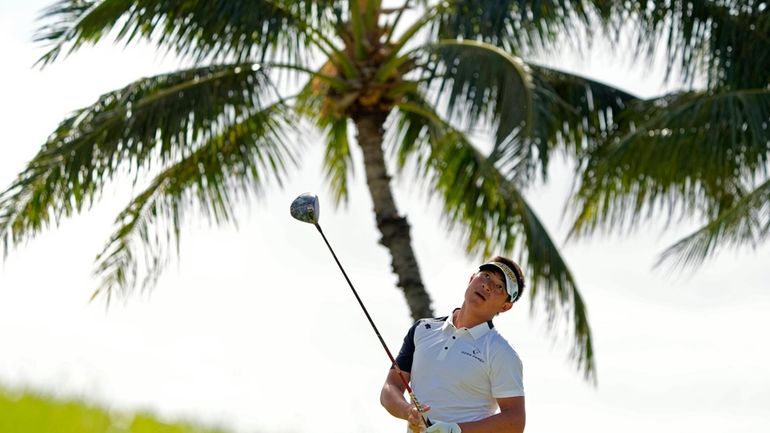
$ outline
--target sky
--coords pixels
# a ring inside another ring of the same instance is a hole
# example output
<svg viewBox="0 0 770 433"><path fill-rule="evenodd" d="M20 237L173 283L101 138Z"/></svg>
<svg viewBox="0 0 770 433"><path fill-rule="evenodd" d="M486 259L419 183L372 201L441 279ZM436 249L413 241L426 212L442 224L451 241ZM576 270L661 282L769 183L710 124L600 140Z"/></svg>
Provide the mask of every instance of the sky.
<svg viewBox="0 0 770 433"><path fill-rule="evenodd" d="M321 151L313 145L306 147L302 165L282 187L277 185L238 212L238 226L216 227L199 218L185 223L179 256L160 279L156 289L112 304L108 310L102 301L88 302L97 280L91 275L94 258L111 234L114 217L129 200L132 189L128 179L107 186L103 200L84 213L68 219L11 252L0 267L0 385L32 389L62 396L86 398L117 410L151 410L168 419L187 418L244 432L400 432L404 425L381 408L377 396L390 363L315 229L289 218L289 203L300 193L310 191L320 195L322 227L391 349L396 352L411 321L385 249L380 245L361 169L355 173L349 206L334 209L320 169ZM561 216L571 174L569 165L557 162L551 169L549 184L532 187L526 195L561 247L587 305L595 343L598 386L585 382L568 359L569 343L562 328L549 333L543 315L529 309L527 296L495 321L499 331L514 345L524 362L528 433L573 432L754 432L770 432L770 369L766 367L770 300L768 287L770 246L724 253L695 272L671 273L652 267L662 249L692 228L692 221L664 232L649 224L630 236L601 236L565 243L566 224ZM106 44L86 49L42 70L31 67L44 50L31 42L37 13L48 1L0 1L0 49L3 59L0 99L0 184L5 188L58 124L70 111L92 104L99 95L143 77L174 69L176 63L145 46L125 49ZM464 286L479 260L463 254L462 244L441 225L441 210L406 178L394 177L393 185L398 206L411 224L415 251L436 312L442 315L459 305ZM610 56L611 50L598 50L580 61L567 54L551 63L616 85L642 97L663 93L659 70L640 69Z"/></svg>

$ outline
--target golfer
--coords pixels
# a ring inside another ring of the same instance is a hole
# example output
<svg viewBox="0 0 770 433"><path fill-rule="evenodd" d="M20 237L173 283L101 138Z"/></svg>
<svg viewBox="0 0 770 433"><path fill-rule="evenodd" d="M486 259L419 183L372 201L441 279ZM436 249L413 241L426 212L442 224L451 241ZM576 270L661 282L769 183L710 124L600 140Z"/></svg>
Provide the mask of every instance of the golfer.
<svg viewBox="0 0 770 433"><path fill-rule="evenodd" d="M520 297L524 287L523 275L518 265L509 259L497 256L480 266L479 270L470 277L462 305L448 316L418 320L408 331L396 362L433 425L427 429L415 405L404 398L405 388L394 368L390 370L381 392L381 403L391 415L408 421L410 430L414 432L441 433L522 433L525 425L525 408L521 360L509 343L498 333L492 322L493 317L509 310Z"/></svg>

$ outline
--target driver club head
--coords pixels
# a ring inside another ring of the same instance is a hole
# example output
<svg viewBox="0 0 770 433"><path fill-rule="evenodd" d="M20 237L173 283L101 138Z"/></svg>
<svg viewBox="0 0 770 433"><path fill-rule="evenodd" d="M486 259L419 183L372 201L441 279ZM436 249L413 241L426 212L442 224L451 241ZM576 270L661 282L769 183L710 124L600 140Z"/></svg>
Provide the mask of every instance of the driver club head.
<svg viewBox="0 0 770 433"><path fill-rule="evenodd" d="M318 197L310 193L303 193L293 200L290 207L290 213L292 217L300 221L311 224L316 225L318 224L319 214L319 204Z"/></svg>

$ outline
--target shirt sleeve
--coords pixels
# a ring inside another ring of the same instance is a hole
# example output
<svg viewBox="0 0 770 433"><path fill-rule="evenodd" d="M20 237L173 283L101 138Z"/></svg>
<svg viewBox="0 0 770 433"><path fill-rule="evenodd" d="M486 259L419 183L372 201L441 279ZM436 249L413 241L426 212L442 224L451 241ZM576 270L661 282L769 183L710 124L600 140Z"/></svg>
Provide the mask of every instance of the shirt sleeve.
<svg viewBox="0 0 770 433"><path fill-rule="evenodd" d="M494 398L503 398L524 396L523 377L523 365L521 360L515 350L506 344L494 353L491 358L491 374L490 374L492 394Z"/></svg>
<svg viewBox="0 0 770 433"><path fill-rule="evenodd" d="M402 346L396 359L396 363L401 370L405 372L411 372L415 348L414 339L415 330L420 321L418 319L410 328L404 338Z"/></svg>

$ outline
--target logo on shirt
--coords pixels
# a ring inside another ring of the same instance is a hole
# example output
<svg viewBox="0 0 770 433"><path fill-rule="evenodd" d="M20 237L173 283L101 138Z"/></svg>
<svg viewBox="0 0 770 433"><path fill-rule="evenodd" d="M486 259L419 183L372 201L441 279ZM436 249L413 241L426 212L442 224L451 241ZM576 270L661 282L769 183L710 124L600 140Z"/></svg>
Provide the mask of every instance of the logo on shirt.
<svg viewBox="0 0 770 433"><path fill-rule="evenodd" d="M464 350L460 352L462 354L473 358L482 363L485 363L485 360L478 356L479 355L481 351L477 349L473 349L472 352L469 352Z"/></svg>

